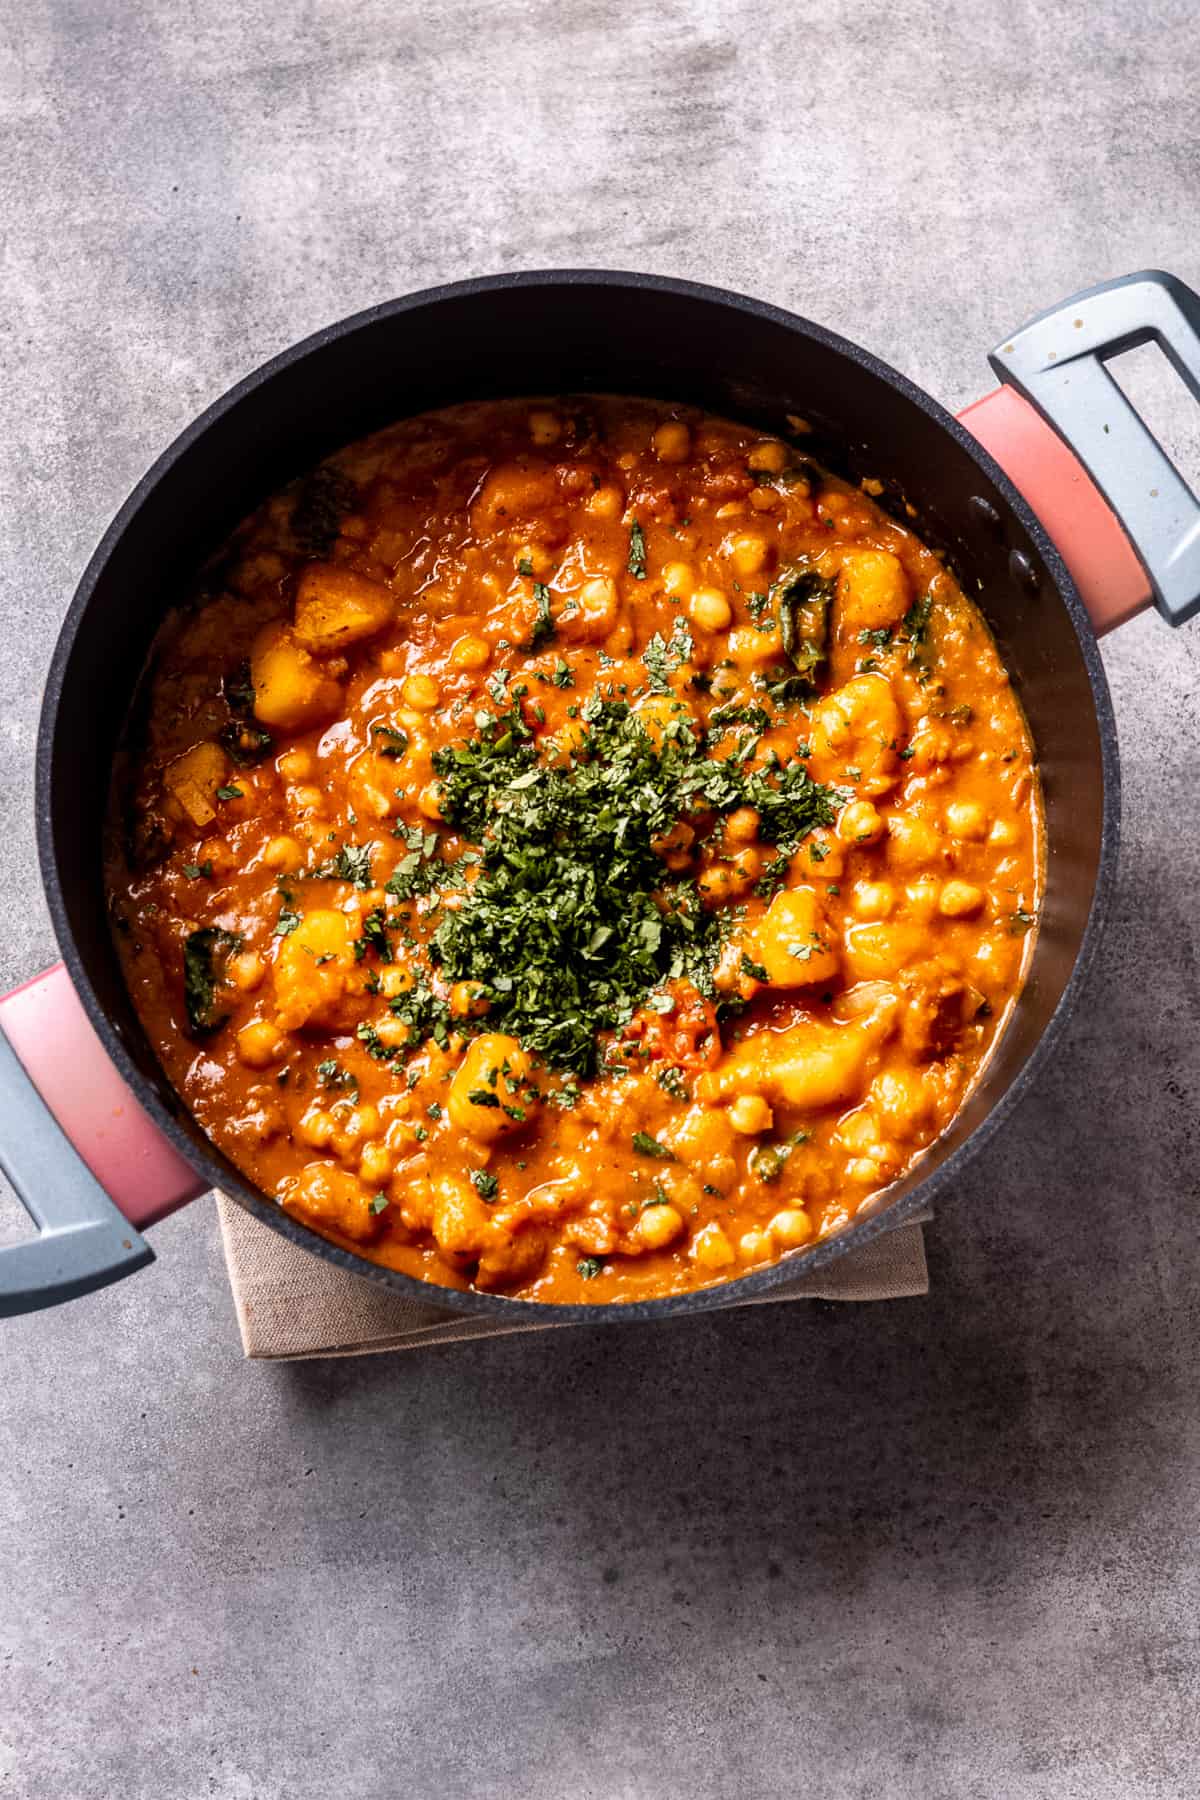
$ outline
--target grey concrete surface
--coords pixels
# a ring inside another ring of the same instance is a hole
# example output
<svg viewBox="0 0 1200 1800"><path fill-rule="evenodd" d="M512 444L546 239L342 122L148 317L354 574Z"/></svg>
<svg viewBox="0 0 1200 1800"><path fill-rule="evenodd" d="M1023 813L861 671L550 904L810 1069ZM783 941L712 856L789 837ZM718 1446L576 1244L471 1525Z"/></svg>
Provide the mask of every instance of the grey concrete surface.
<svg viewBox="0 0 1200 1800"><path fill-rule="evenodd" d="M10 1800L390 1800L390 1796L618 1800L919 1796L926 1800L1124 1800L1194 1794L1200 1701L1197 921L1200 633L1142 620L1105 645L1126 759L1125 849L1115 917L1085 1005L1045 1080L930 1233L931 1298L874 1308L797 1309L290 1369L243 1364L208 1204L161 1227L156 1266L123 1287L4 1329L0 1389L0 1794ZM1092 280L1156 263L1199 285L1200 40L1189 0L765 7L759 1L309 0L304 5L27 0L0 15L1 616L0 977L9 986L54 956L32 849L31 773L38 690L75 577L130 483L196 410L256 362L328 320L404 289L481 270L557 264L624 265L719 280L811 314L873 347L953 406L989 385L982 352L1027 313ZM1170 413L1181 455L1200 466L1195 414ZM1171 388L1150 372L1153 403L1171 412Z"/></svg>

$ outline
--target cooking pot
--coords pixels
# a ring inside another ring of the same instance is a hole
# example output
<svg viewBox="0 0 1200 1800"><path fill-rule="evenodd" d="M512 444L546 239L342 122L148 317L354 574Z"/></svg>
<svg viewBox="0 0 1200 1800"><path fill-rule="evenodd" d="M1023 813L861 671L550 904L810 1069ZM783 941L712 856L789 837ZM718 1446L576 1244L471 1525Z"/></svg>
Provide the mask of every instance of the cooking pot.
<svg viewBox="0 0 1200 1800"><path fill-rule="evenodd" d="M1044 786L1047 854L1044 906L1028 979L1008 1029L967 1102L945 1134L840 1235L713 1288L638 1303L558 1307L562 1320L668 1317L748 1300L852 1250L952 1190L965 1164L1005 1121L1043 1064L1075 998L1108 906L1118 845L1119 749L1096 637L1153 602L1172 625L1200 610L1200 505L1105 367L1112 355L1154 340L1200 398L1200 298L1172 276L1150 271L1100 285L1035 318L990 355L1001 385L957 418L877 358L820 326L752 299L690 283L624 273L564 271L474 279L390 302L327 328L266 364L206 410L159 459L124 504L89 563L66 616L49 673L37 746L36 803L41 870L63 963L0 1001L0 1162L40 1231L0 1253L0 1314L36 1310L102 1286L153 1260L144 1230L213 1186L309 1252L429 1304L515 1317L537 1303L423 1284L329 1243L255 1188L196 1126L158 1064L125 988L109 928L100 855L110 769L136 683L163 613L209 551L271 491L344 443L411 413L490 396L599 391L681 400L786 435L788 414L802 414L815 431L805 445L841 474L883 480L888 504L912 507L924 538L945 551L993 630L1033 729Z"/></svg>

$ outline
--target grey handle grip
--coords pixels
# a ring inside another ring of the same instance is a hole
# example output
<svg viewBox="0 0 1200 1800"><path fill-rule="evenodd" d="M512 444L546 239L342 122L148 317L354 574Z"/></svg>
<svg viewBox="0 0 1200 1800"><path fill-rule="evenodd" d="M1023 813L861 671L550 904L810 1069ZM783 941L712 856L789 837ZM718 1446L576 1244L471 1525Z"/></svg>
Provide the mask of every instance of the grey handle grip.
<svg viewBox="0 0 1200 1800"><path fill-rule="evenodd" d="M74 1150L41 1099L4 1034L0 1030L0 1165L39 1230L38 1236L0 1249L0 1318L36 1310L82 1295L134 1271L154 1259L152 1250L120 1212Z"/></svg>
<svg viewBox="0 0 1200 1800"><path fill-rule="evenodd" d="M1021 392L1069 444L1117 515L1147 571L1159 611L1170 624L1180 625L1200 610L1200 502L1106 368L1106 359L1151 341L1158 343L1194 396L1200 400L1200 297L1177 278L1159 271L1143 271L1090 288L1036 317L989 355L989 362L999 378Z"/></svg>

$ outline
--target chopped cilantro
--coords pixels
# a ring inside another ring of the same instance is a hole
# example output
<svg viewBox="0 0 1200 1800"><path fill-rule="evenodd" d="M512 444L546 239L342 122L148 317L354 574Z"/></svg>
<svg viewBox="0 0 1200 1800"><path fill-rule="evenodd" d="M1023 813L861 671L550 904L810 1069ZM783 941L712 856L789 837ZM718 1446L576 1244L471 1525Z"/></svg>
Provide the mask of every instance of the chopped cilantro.
<svg viewBox="0 0 1200 1800"><path fill-rule="evenodd" d="M235 785L222 785L216 789L215 794L216 799L223 802L244 797L243 791Z"/></svg>
<svg viewBox="0 0 1200 1800"><path fill-rule="evenodd" d="M622 1029L647 997L671 981L685 980L709 996L722 940L722 920L702 905L687 874L669 874L654 847L681 818L753 805L761 816L760 835L769 843L796 845L815 825L832 825L839 795L812 780L800 762L749 772L731 760L709 760L688 724L668 723L658 744L626 703L592 694L580 711L587 729L566 762L540 763L513 718L485 716L478 739L437 752L434 766L442 781L442 809L449 828L479 844L477 877L433 933L431 956L449 982L472 981L488 998L490 1019L556 1067L584 1076L596 1068L602 1034Z"/></svg>
<svg viewBox="0 0 1200 1800"><path fill-rule="evenodd" d="M534 623L524 647L530 653L536 652L545 643L555 636L555 624L551 611L550 590L545 584L538 582L534 584L533 594L537 610Z"/></svg>
<svg viewBox="0 0 1200 1800"><path fill-rule="evenodd" d="M371 727L371 738L386 740L375 745L377 752L386 758L397 759L403 757L408 747L408 737L405 732L385 725L375 725Z"/></svg>
<svg viewBox="0 0 1200 1800"><path fill-rule="evenodd" d="M490 1201L495 1198L498 1192L499 1184L497 1176L488 1170L476 1169L471 1171L470 1178L473 1185L482 1199Z"/></svg>
<svg viewBox="0 0 1200 1800"><path fill-rule="evenodd" d="M189 933L184 946L184 998L189 1025L194 1035L210 1035L226 1023L229 1014L216 1011L216 990L223 983L229 958L242 948L242 937L219 927L208 926Z"/></svg>
<svg viewBox="0 0 1200 1800"><path fill-rule="evenodd" d="M361 961L369 948L373 948L384 963L394 960L387 925L386 915L382 907L375 907L362 918L361 935L355 943L356 958Z"/></svg>
<svg viewBox="0 0 1200 1800"><path fill-rule="evenodd" d="M655 1079L659 1086L674 1099L688 1099L688 1089L682 1068L675 1065L667 1065L656 1072Z"/></svg>
<svg viewBox="0 0 1200 1800"><path fill-rule="evenodd" d="M339 879L349 882L358 890L367 890L372 884L371 861L373 845L342 845L333 859L317 868L313 873L314 878Z"/></svg>
<svg viewBox="0 0 1200 1800"><path fill-rule="evenodd" d="M213 873L213 864L210 859L206 859L199 864L191 863L183 865L183 874L190 880L203 878L211 880Z"/></svg>
<svg viewBox="0 0 1200 1800"><path fill-rule="evenodd" d="M691 659L694 647L690 630L684 618L677 618L669 640L664 640L660 633L656 633L647 645L641 659L649 674L651 691L665 695L671 691L666 677Z"/></svg>
<svg viewBox="0 0 1200 1800"><path fill-rule="evenodd" d="M638 1130L633 1133L631 1141L634 1151L641 1155L665 1161L674 1161L675 1157L672 1151L658 1140L643 1131Z"/></svg>
<svg viewBox="0 0 1200 1800"><path fill-rule="evenodd" d="M381 1193L376 1193L368 1203L368 1210L373 1215L377 1215L383 1212L389 1204L388 1197Z"/></svg>
<svg viewBox="0 0 1200 1800"><path fill-rule="evenodd" d="M292 910L285 906L279 912L278 919L273 931L272 936L284 937L295 931L302 922L302 916L299 912Z"/></svg>
<svg viewBox="0 0 1200 1800"><path fill-rule="evenodd" d="M577 1272L583 1280L591 1280L602 1274L603 1264L601 1259L594 1257L584 1257L577 1262Z"/></svg>
<svg viewBox="0 0 1200 1800"><path fill-rule="evenodd" d="M319 1063L316 1070L318 1081L322 1086L343 1090L350 1101L357 1102L359 1093L357 1080L351 1072L346 1070L335 1059L329 1058Z"/></svg>

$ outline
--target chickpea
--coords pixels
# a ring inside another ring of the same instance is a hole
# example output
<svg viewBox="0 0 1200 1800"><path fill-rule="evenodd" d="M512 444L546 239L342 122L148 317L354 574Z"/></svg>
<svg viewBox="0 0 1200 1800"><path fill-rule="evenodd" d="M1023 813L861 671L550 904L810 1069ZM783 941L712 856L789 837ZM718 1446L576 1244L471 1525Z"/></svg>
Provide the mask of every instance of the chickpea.
<svg viewBox="0 0 1200 1800"><path fill-rule="evenodd" d="M988 835L989 821L986 811L980 803L973 801L961 801L949 804L946 809L946 823L951 836L960 841L979 841Z"/></svg>
<svg viewBox="0 0 1200 1800"><path fill-rule="evenodd" d="M854 801L844 808L837 821L838 834L846 843L869 844L877 842L882 836L885 828L883 819L875 807L868 801Z"/></svg>
<svg viewBox="0 0 1200 1800"><path fill-rule="evenodd" d="M731 860L733 867L744 882L750 883L757 879L762 872L763 864L763 853L755 846L746 846L738 851Z"/></svg>
<svg viewBox="0 0 1200 1800"><path fill-rule="evenodd" d="M750 470L778 474L785 468L787 460L787 451L784 444L776 440L768 440L758 444L751 450L747 459L747 465Z"/></svg>
<svg viewBox="0 0 1200 1800"><path fill-rule="evenodd" d="M732 844L744 844L751 843L756 839L761 821L758 811L749 805L735 809L725 820L724 833L726 841Z"/></svg>
<svg viewBox="0 0 1200 1800"><path fill-rule="evenodd" d="M424 817L432 821L440 821L443 816L441 808L441 787L439 782L435 780L422 787L418 800L419 808Z"/></svg>
<svg viewBox="0 0 1200 1800"><path fill-rule="evenodd" d="M760 485L753 490L750 496L750 506L756 512L766 512L778 509L780 505L780 495L776 489L769 486Z"/></svg>
<svg viewBox="0 0 1200 1800"><path fill-rule="evenodd" d="M325 796L320 788L306 784L292 788L290 796L293 808L306 815L320 814L324 806Z"/></svg>
<svg viewBox="0 0 1200 1800"><path fill-rule="evenodd" d="M1004 819L997 819L992 826L987 838L991 844L1001 847L1013 847L1018 843L1020 835L1019 829L1015 821Z"/></svg>
<svg viewBox="0 0 1200 1800"><path fill-rule="evenodd" d="M597 577L586 582L577 595L577 604L581 624L589 637L604 637L612 630L617 621L618 607L618 593L615 581L609 577Z"/></svg>
<svg viewBox="0 0 1200 1800"><path fill-rule="evenodd" d="M280 1059L285 1053L286 1043L274 1025L265 1019L247 1023L237 1034L237 1048L239 1059L249 1067L263 1068Z"/></svg>
<svg viewBox="0 0 1200 1800"><path fill-rule="evenodd" d="M983 890L972 884L959 880L950 880L943 885L937 908L945 917L967 917L981 910L985 897Z"/></svg>
<svg viewBox="0 0 1200 1800"><path fill-rule="evenodd" d="M389 1048L403 1047L407 1042L410 1034L408 1025L401 1019L389 1013L376 1024L376 1035L380 1043Z"/></svg>
<svg viewBox="0 0 1200 1800"><path fill-rule="evenodd" d="M246 952L232 958L228 963L227 970L228 977L234 986L245 992L251 992L260 985L266 973L266 965L263 958L252 952Z"/></svg>
<svg viewBox="0 0 1200 1800"><path fill-rule="evenodd" d="M855 885L852 897L852 904L855 915L860 918L870 920L882 920L890 916L895 902L895 890L889 882L860 882Z"/></svg>
<svg viewBox="0 0 1200 1800"><path fill-rule="evenodd" d="M844 1149L865 1154L875 1152L879 1144L880 1126L874 1112L868 1107L861 1107L846 1116L839 1124L836 1134L836 1142Z"/></svg>
<svg viewBox="0 0 1200 1800"><path fill-rule="evenodd" d="M477 983L462 980L451 987L449 995L449 1007L452 1016L456 1018L472 1018L484 1016L490 1008L490 1002Z"/></svg>
<svg viewBox="0 0 1200 1800"><path fill-rule="evenodd" d="M684 1221L677 1209L672 1205L664 1203L652 1205L643 1209L631 1233L647 1250L661 1249L678 1237L684 1228Z"/></svg>
<svg viewBox="0 0 1200 1800"><path fill-rule="evenodd" d="M752 670L757 667L777 660L779 653L779 638L777 632L760 632L755 626L736 626L728 634L728 654L738 668Z"/></svg>
<svg viewBox="0 0 1200 1800"><path fill-rule="evenodd" d="M938 884L934 878L926 877L907 885L905 889L905 898L908 910L918 922L925 923L931 920L938 908L939 892Z"/></svg>
<svg viewBox="0 0 1200 1800"><path fill-rule="evenodd" d="M694 592L689 600L687 610L692 621L706 631L717 632L728 628L732 620L732 609L727 599L717 588L703 587Z"/></svg>
<svg viewBox="0 0 1200 1800"><path fill-rule="evenodd" d="M742 1135L753 1136L769 1130L774 1123L774 1115L768 1102L760 1095L746 1094L738 1097L729 1108L729 1121L734 1130Z"/></svg>
<svg viewBox="0 0 1200 1800"><path fill-rule="evenodd" d="M624 508L624 497L620 490L613 486L606 486L593 491L586 504L586 511L593 517L606 521L617 520Z"/></svg>
<svg viewBox="0 0 1200 1800"><path fill-rule="evenodd" d="M402 694L405 704L423 713L431 712L438 706L440 699L440 688L434 677L421 673L413 673L405 679L402 689Z"/></svg>
<svg viewBox="0 0 1200 1800"><path fill-rule="evenodd" d="M459 670L476 671L485 667L490 659L491 648L485 639L474 635L467 635L457 640L450 650L449 659L451 666Z"/></svg>
<svg viewBox="0 0 1200 1800"><path fill-rule="evenodd" d="M743 1234L739 1241L738 1250L741 1260L753 1264L760 1263L767 1260L772 1256L774 1249L773 1241L767 1233L757 1229L753 1229Z"/></svg>
<svg viewBox="0 0 1200 1800"><path fill-rule="evenodd" d="M528 422L531 438L534 444L540 447L547 447L557 442L561 435L561 423L557 415L549 410L536 409L530 413Z"/></svg>
<svg viewBox="0 0 1200 1800"><path fill-rule="evenodd" d="M765 566L770 552L766 539L754 534L739 534L729 541L727 552L735 568L741 576L758 574Z"/></svg>
<svg viewBox="0 0 1200 1800"><path fill-rule="evenodd" d="M724 1231L718 1223L712 1222L701 1229L694 1238L689 1252L691 1259L707 1269L716 1270L726 1266L734 1260L734 1252Z"/></svg>
<svg viewBox="0 0 1200 1800"><path fill-rule="evenodd" d="M377 1137L381 1130L381 1119L378 1109L370 1103L353 1106L341 1121L336 1140L337 1149L344 1152L347 1147L361 1144L367 1139Z"/></svg>
<svg viewBox="0 0 1200 1800"><path fill-rule="evenodd" d="M791 875L794 879L809 880L817 876L828 881L836 881L844 872L845 858L843 845L831 831L820 828L813 832L789 865Z"/></svg>
<svg viewBox="0 0 1200 1800"><path fill-rule="evenodd" d="M378 1187L386 1183L394 1172L395 1162L394 1156L384 1142L373 1140L364 1145L359 1161L358 1170L361 1179L369 1185Z"/></svg>
<svg viewBox="0 0 1200 1800"><path fill-rule="evenodd" d="M390 964L379 973L379 991L387 998L391 999L402 993L410 991L415 984L414 977L410 971L396 964Z"/></svg>
<svg viewBox="0 0 1200 1800"><path fill-rule="evenodd" d="M659 461L668 464L679 464L687 459L691 446L690 433L686 424L679 421L669 421L658 427L651 440L654 453Z"/></svg>
<svg viewBox="0 0 1200 1800"><path fill-rule="evenodd" d="M882 1164L872 1158L856 1158L848 1161L845 1168L846 1178L866 1186L876 1186L880 1181L883 1174Z"/></svg>
<svg viewBox="0 0 1200 1800"><path fill-rule="evenodd" d="M303 1142L315 1148L325 1148L331 1140L335 1129L335 1120L328 1111L318 1108L305 1113L295 1126L295 1135Z"/></svg>
<svg viewBox="0 0 1200 1800"><path fill-rule="evenodd" d="M297 748L281 754L276 765L278 772L286 781L293 782L310 780L316 769L316 759L310 751Z"/></svg>
<svg viewBox="0 0 1200 1800"><path fill-rule="evenodd" d="M809 1241L813 1234L813 1225L807 1213L800 1207L790 1207L780 1210L771 1220L768 1228L775 1241L785 1248L795 1248Z"/></svg>
<svg viewBox="0 0 1200 1800"><path fill-rule="evenodd" d="M717 863L702 871L697 881L697 887L702 898L714 904L743 895L752 884L751 880L742 877L730 863Z"/></svg>
<svg viewBox="0 0 1200 1800"><path fill-rule="evenodd" d="M695 585L695 573L691 566L682 562L671 562L664 567L662 574L663 589L668 595L686 599L692 595Z"/></svg>
<svg viewBox="0 0 1200 1800"><path fill-rule="evenodd" d="M301 847L295 839L289 836L278 836L269 840L262 853L262 860L266 867L288 872L295 872L302 866L304 858Z"/></svg>

